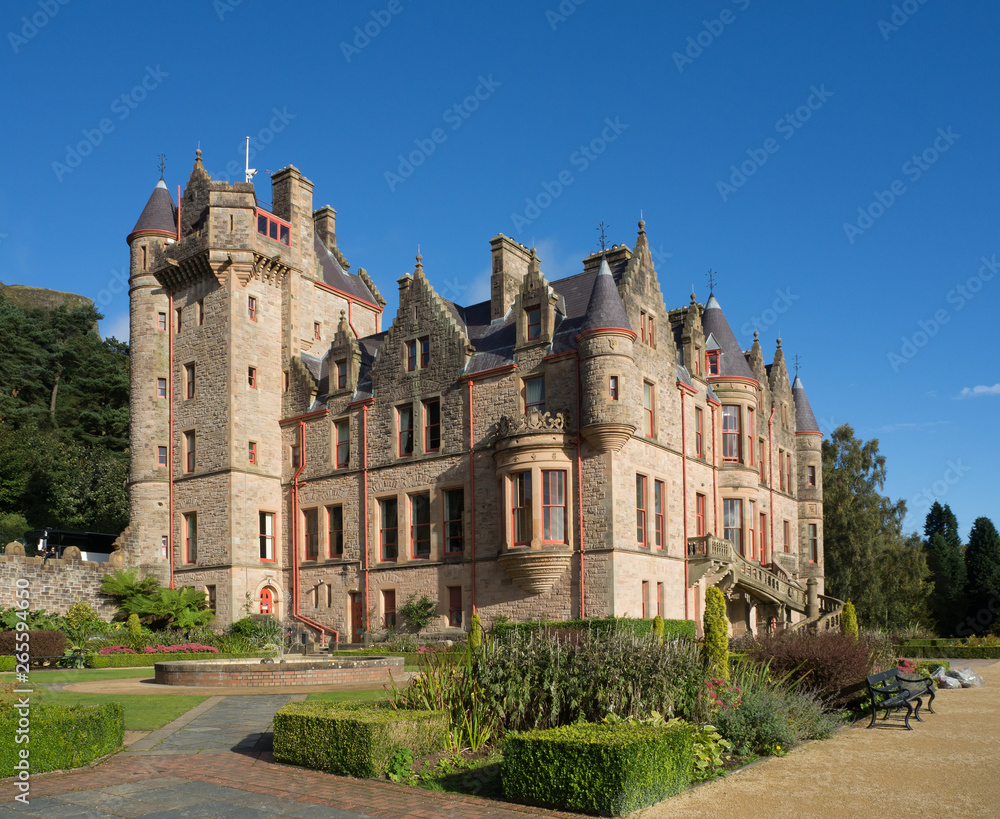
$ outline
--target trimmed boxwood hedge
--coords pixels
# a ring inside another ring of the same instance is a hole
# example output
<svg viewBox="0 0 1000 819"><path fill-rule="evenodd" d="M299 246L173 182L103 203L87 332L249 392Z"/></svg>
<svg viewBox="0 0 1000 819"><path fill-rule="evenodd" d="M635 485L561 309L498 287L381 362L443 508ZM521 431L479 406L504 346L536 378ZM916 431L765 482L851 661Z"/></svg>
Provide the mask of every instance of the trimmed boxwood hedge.
<svg viewBox="0 0 1000 819"><path fill-rule="evenodd" d="M515 632L521 634L554 629L563 630L588 630L596 634L605 634L616 630L639 635L650 635L654 633L654 619L610 617L606 618L589 618L584 620L508 622L494 624L491 630L494 635L503 636ZM696 623L692 620L665 619L663 637L667 639L688 638L693 639L696 635Z"/></svg>
<svg viewBox="0 0 1000 819"><path fill-rule="evenodd" d="M547 730L508 734L504 743L501 773L506 798L527 804L607 816L618 816L656 803L685 789L691 782L694 758L694 735L692 726L684 724L665 726L619 724L575 724Z"/></svg>
<svg viewBox="0 0 1000 819"><path fill-rule="evenodd" d="M1000 659L1000 646L978 645L968 645L959 640L930 639L932 640L915 640L907 641L894 648L898 656L912 658L988 659Z"/></svg>
<svg viewBox="0 0 1000 819"><path fill-rule="evenodd" d="M15 671L16 665L16 658L12 655L0 655L0 672L11 672Z"/></svg>
<svg viewBox="0 0 1000 819"><path fill-rule="evenodd" d="M30 742L19 745L13 741L21 714L11 708L0 710L0 733L5 739L0 745L0 778L16 775L20 749L27 748L30 753L28 760L30 774L83 766L121 747L124 737L124 721L121 703L115 702L97 706L65 706L32 704L28 718L30 722Z"/></svg>
<svg viewBox="0 0 1000 819"><path fill-rule="evenodd" d="M66 635L56 630L28 630L27 634L29 639L28 644L28 656L33 660L40 657L62 657L67 645ZM0 632L0 654L9 655L15 654L16 646L20 641L16 639L17 632L13 630Z"/></svg>
<svg viewBox="0 0 1000 819"><path fill-rule="evenodd" d="M205 659L238 659L271 657L274 653L231 654L200 652L182 653L117 654L101 655L92 652L86 656L86 667L91 668L128 668L152 666L157 662L198 660Z"/></svg>
<svg viewBox="0 0 1000 819"><path fill-rule="evenodd" d="M365 778L376 778L384 775L394 754L401 748L409 749L415 758L444 749L447 745L449 718L446 712L399 710L367 704L348 704L318 700L289 703L279 710L274 717L273 749L275 760L336 774Z"/></svg>

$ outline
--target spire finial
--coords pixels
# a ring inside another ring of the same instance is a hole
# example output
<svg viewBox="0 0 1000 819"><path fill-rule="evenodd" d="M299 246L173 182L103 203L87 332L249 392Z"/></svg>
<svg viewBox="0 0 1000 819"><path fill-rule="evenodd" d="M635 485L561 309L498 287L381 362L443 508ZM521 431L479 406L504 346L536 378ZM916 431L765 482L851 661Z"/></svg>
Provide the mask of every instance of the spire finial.
<svg viewBox="0 0 1000 819"><path fill-rule="evenodd" d="M797 353L794 358L795 375L798 376L798 372L800 364L800 357Z"/></svg>
<svg viewBox="0 0 1000 819"><path fill-rule="evenodd" d="M695 305L696 301L696 296L693 288L692 287L692 292L690 296L690 301L691 305Z"/></svg>
<svg viewBox="0 0 1000 819"><path fill-rule="evenodd" d="M779 335L777 339L777 349L780 350L782 346L782 340Z"/></svg>
<svg viewBox="0 0 1000 819"><path fill-rule="evenodd" d="M757 330L755 328L754 332L753 337L755 343L759 343L759 334Z"/></svg>
<svg viewBox="0 0 1000 819"><path fill-rule="evenodd" d="M642 215L642 209L640 209L640 219L638 223L639 233L640 236L645 236L645 222Z"/></svg>
<svg viewBox="0 0 1000 819"><path fill-rule="evenodd" d="M709 269L707 276L710 291L710 295L714 295L714 285L716 282L716 273L711 269Z"/></svg>
<svg viewBox="0 0 1000 819"><path fill-rule="evenodd" d="M160 179L163 180L164 179L164 175L166 160L165 154L160 153L158 158L159 160L158 164L158 168L160 172Z"/></svg>
<svg viewBox="0 0 1000 819"><path fill-rule="evenodd" d="M607 229L610 227L602 221L597 229L600 233L599 243L600 243L602 254L604 254L607 248Z"/></svg>
<svg viewBox="0 0 1000 819"><path fill-rule="evenodd" d="M423 271L422 260L422 256L420 253L420 248L418 243L418 252L416 256L416 261L415 274L422 275Z"/></svg>

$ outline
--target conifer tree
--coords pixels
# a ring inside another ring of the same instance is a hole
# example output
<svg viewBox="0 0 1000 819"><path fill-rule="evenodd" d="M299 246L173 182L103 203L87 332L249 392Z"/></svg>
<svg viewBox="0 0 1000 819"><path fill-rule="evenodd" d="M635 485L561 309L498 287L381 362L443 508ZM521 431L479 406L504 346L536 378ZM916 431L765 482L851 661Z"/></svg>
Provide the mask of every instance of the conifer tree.
<svg viewBox="0 0 1000 819"><path fill-rule="evenodd" d="M975 624L972 629L983 632L996 623L996 613L1000 599L1000 536L991 520L986 517L980 517L975 522L970 533L966 551L967 595L970 617L966 622Z"/></svg>
<svg viewBox="0 0 1000 819"><path fill-rule="evenodd" d="M948 636L953 634L958 623L965 617L967 576L964 557L960 546L954 546L941 531L933 533L925 544L925 552L934 587L929 600L929 607L939 635Z"/></svg>

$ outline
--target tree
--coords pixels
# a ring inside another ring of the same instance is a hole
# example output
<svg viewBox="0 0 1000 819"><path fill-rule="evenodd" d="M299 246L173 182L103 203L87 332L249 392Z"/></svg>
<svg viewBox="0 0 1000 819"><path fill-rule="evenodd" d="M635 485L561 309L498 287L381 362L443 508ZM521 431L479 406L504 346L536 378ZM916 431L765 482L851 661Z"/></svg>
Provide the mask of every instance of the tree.
<svg viewBox="0 0 1000 819"><path fill-rule="evenodd" d="M955 547L941 532L935 532L923 546L934 587L929 600L930 613L936 624L938 635L949 636L953 634L958 623L964 618L967 604L966 596L967 578L966 568L961 547Z"/></svg>
<svg viewBox="0 0 1000 819"><path fill-rule="evenodd" d="M729 680L728 622L725 599L721 591L715 585L706 590L703 620L704 638L703 643L707 668L711 677Z"/></svg>
<svg viewBox="0 0 1000 819"><path fill-rule="evenodd" d="M986 517L979 517L975 522L970 533L965 555L967 575L967 594L970 616L966 623L974 623L972 629L976 631L985 631L996 619L996 614L1000 600L1000 536L991 520Z"/></svg>
<svg viewBox="0 0 1000 819"><path fill-rule="evenodd" d="M942 507L940 503L935 501L925 519L924 536L928 543L936 533L942 535L949 544L956 548L961 549L962 543L959 535L957 518L947 504Z"/></svg>
<svg viewBox="0 0 1000 819"><path fill-rule="evenodd" d="M885 457L879 454L877 438L863 443L855 437L853 428L847 424L839 426L822 445L824 500L824 545L826 589L833 596L854 602L860 625L888 627L929 619L925 603L932 587L927 581L929 574L919 537L903 538L902 523L906 509L905 500L893 501L880 493L886 478Z"/></svg>

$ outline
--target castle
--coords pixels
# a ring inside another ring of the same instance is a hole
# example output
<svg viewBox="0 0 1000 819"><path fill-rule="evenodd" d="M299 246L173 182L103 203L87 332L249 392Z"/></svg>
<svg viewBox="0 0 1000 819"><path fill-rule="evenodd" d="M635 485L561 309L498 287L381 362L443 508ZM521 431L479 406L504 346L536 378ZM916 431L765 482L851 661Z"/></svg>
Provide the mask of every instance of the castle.
<svg viewBox="0 0 1000 819"><path fill-rule="evenodd" d="M840 603L823 595L822 477L819 429L799 378L791 386L780 341L768 365L756 334L750 351L742 351L715 296L667 311L642 221L633 247L618 244L585 259L580 273L550 283L535 252L502 234L492 238L491 300L463 308L437 294L418 254L413 272L400 277L397 316L383 328L384 299L363 268L355 273L337 245L334 208L313 209L313 184L292 165L272 174L273 206L258 201L253 184L212 181L198 153L186 189L177 204L161 178L127 239L131 255L131 382L130 561L169 584L203 588L223 625L251 612L272 613L320 638L353 641L396 625L399 610L412 595L428 595L438 606L433 631L460 633L475 610L487 625L501 615L514 619L619 616L701 619L705 588L715 584L725 591L733 633L824 621Z"/></svg>

